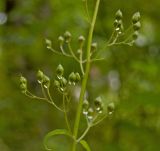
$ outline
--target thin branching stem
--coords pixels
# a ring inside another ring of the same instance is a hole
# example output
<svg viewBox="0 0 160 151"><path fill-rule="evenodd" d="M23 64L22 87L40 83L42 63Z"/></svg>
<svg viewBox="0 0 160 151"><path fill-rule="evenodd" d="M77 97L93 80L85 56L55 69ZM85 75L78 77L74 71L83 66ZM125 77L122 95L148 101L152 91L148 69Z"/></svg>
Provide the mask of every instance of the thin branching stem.
<svg viewBox="0 0 160 151"><path fill-rule="evenodd" d="M63 107L65 120L67 127L70 133L72 133L71 128L68 117L66 110L66 106L65 103L66 105L65 100L66 97L64 93L63 95Z"/></svg>

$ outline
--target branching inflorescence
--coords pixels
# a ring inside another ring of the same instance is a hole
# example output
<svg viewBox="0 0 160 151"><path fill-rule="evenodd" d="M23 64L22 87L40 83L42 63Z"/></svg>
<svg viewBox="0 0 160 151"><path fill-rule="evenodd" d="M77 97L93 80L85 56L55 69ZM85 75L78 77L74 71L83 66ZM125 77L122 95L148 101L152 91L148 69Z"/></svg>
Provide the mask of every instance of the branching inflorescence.
<svg viewBox="0 0 160 151"><path fill-rule="evenodd" d="M97 43L92 43L93 39L93 33L97 15L100 2L100 0L96 0L95 8L92 19L91 18L89 13L88 8L87 0L83 0L85 8L87 19L90 27L87 41L86 50L84 48L86 40L84 36L80 35L78 39L79 47L76 54L71 45L72 40L72 36L70 32L66 31L63 36L59 36L58 40L59 42L59 51L53 48L51 40L46 39L47 48L52 51L56 54L61 55L72 58L80 65L80 69L81 73L75 72L71 72L68 76L68 78L64 77L64 69L61 64L57 66L56 73L56 77L54 81L54 85L62 96L62 108L57 105L55 101L50 92L50 88L51 82L49 77L39 70L37 73L37 81L41 88L43 96L41 97L37 96L29 91L27 85L27 79L21 75L20 80L20 86L22 93L31 98L45 101L53 106L64 114L67 129L60 129L54 130L50 132L45 136L44 141L45 148L48 150L52 150L47 147L47 142L50 137L56 135L66 135L73 139L72 151L76 151L76 147L79 142L87 151L91 150L88 144L84 139L91 127L95 126L104 120L106 117L114 112L115 106L114 102L110 102L107 106L107 109L104 109L103 99L100 96L94 99L94 104L92 107L89 102L85 96L86 91L86 87L90 70L91 63L95 61L99 61L105 58L94 58L93 56L97 49ZM136 12L132 17L132 25L126 30L124 30L123 21L122 22L123 16L122 11L118 10L115 15L114 28L112 35L106 43L106 47L117 45L127 45L132 46L135 41L138 37L141 25L140 20L140 13ZM78 83L81 84L81 90L75 120L74 128L72 131L70 123L68 119L68 111L69 113L68 105L71 99L71 97L69 93L70 85L74 86ZM82 112L85 118L86 118L87 126L86 130L79 136L78 134L81 114ZM67 52L64 48L64 44L68 47ZM86 52L84 55L84 51Z"/></svg>

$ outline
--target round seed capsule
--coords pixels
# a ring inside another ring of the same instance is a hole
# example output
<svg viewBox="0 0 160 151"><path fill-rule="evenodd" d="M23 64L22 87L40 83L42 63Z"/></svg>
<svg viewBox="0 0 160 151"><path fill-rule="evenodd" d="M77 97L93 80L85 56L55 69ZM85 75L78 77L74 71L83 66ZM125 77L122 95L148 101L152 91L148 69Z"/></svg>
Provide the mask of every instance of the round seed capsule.
<svg viewBox="0 0 160 151"><path fill-rule="evenodd" d="M63 46L64 38L62 36L59 36L58 40L61 46L62 44Z"/></svg>
<svg viewBox="0 0 160 151"><path fill-rule="evenodd" d="M94 101L94 104L97 111L99 111L102 107L102 101L101 97L97 97Z"/></svg>

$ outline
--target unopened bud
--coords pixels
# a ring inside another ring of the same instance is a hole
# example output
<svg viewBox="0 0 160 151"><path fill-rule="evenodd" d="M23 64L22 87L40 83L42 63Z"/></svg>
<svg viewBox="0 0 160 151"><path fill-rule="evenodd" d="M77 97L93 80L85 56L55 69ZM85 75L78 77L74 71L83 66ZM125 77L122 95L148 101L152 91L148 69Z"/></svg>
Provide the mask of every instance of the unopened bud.
<svg viewBox="0 0 160 151"><path fill-rule="evenodd" d="M64 72L64 69L62 65L60 64L59 64L56 70L57 76L60 80L61 79Z"/></svg>
<svg viewBox="0 0 160 151"><path fill-rule="evenodd" d="M102 101L101 97L97 97L94 101L94 105L95 105L97 111L99 111L102 107Z"/></svg>
<svg viewBox="0 0 160 151"><path fill-rule="evenodd" d="M136 40L138 38L139 32L137 31L135 31L132 36L133 40Z"/></svg>
<svg viewBox="0 0 160 151"><path fill-rule="evenodd" d="M80 74L77 72L76 74L75 72L76 78L75 82L78 83L81 79Z"/></svg>
<svg viewBox="0 0 160 151"><path fill-rule="evenodd" d="M67 30L64 34L65 42L68 43L71 41L71 33L68 31Z"/></svg>
<svg viewBox="0 0 160 151"><path fill-rule="evenodd" d="M43 80L43 84L46 89L49 88L50 84L50 80L48 76L44 75Z"/></svg>
<svg viewBox="0 0 160 151"><path fill-rule="evenodd" d="M83 106L83 114L86 115L88 114L89 103L88 100L84 100L83 104L82 108Z"/></svg>
<svg viewBox="0 0 160 151"><path fill-rule="evenodd" d="M133 24L137 23L140 19L141 17L139 12L135 12L137 13L133 14L132 20Z"/></svg>
<svg viewBox="0 0 160 151"><path fill-rule="evenodd" d="M133 29L136 31L140 29L141 27L141 23L139 21L133 25Z"/></svg>
<svg viewBox="0 0 160 151"><path fill-rule="evenodd" d="M95 42L91 44L91 51L94 52L97 48L97 43Z"/></svg>
<svg viewBox="0 0 160 151"><path fill-rule="evenodd" d="M122 10L118 10L115 15L115 16L117 20L121 20L123 16L122 12L120 11Z"/></svg>
<svg viewBox="0 0 160 151"><path fill-rule="evenodd" d="M115 108L115 106L113 102L111 102L110 104L109 102L107 109L108 109L108 113L111 114L112 114Z"/></svg>
<svg viewBox="0 0 160 151"><path fill-rule="evenodd" d="M92 120L94 115L94 111L91 107L90 109L89 107L87 116L89 120Z"/></svg>
<svg viewBox="0 0 160 151"><path fill-rule="evenodd" d="M59 36L58 40L61 46L62 44L63 46L64 38L62 36Z"/></svg>
<svg viewBox="0 0 160 151"><path fill-rule="evenodd" d="M44 75L42 71L40 70L38 70L37 75L37 79L38 83L42 83L43 81L43 77Z"/></svg>
<svg viewBox="0 0 160 151"><path fill-rule="evenodd" d="M71 83L75 83L76 79L76 75L73 71L69 76L69 82Z"/></svg>
<svg viewBox="0 0 160 151"><path fill-rule="evenodd" d="M56 80L54 82L55 87L58 88L60 87L60 82Z"/></svg>
<svg viewBox="0 0 160 151"><path fill-rule="evenodd" d="M25 77L21 76L20 79L20 84L26 84L27 83L27 79Z"/></svg>

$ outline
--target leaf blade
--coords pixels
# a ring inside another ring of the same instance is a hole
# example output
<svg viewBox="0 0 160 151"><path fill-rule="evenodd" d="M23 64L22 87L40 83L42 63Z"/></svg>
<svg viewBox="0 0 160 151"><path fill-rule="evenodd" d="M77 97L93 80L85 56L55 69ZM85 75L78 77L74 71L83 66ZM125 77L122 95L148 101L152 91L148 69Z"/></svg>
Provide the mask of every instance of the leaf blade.
<svg viewBox="0 0 160 151"><path fill-rule="evenodd" d="M65 129L58 129L51 131L47 134L45 136L43 142L45 149L49 151L52 150L52 149L47 146L48 139L53 136L58 135L64 135L68 136L72 138L72 136L69 131L68 131Z"/></svg>
<svg viewBox="0 0 160 151"><path fill-rule="evenodd" d="M80 143L84 148L85 149L87 150L85 151L91 151L91 150L88 144L85 140L81 140Z"/></svg>

